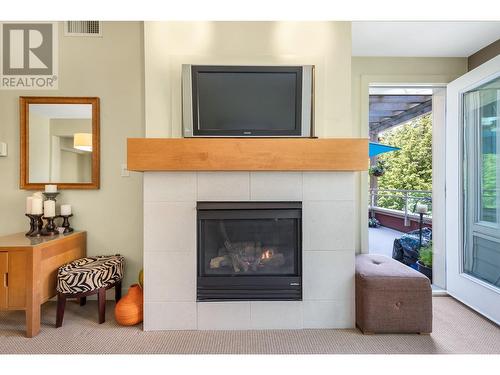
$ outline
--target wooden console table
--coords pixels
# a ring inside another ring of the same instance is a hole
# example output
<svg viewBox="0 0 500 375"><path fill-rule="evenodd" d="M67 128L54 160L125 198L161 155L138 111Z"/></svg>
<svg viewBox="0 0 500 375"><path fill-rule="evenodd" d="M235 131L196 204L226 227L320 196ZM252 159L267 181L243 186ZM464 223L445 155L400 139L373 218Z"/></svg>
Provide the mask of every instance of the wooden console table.
<svg viewBox="0 0 500 375"><path fill-rule="evenodd" d="M58 268L62 265L86 255L86 232L83 231L49 237L29 238L21 233L0 237L0 310L26 310L26 337L36 336L40 330L40 305L56 295L55 287Z"/></svg>

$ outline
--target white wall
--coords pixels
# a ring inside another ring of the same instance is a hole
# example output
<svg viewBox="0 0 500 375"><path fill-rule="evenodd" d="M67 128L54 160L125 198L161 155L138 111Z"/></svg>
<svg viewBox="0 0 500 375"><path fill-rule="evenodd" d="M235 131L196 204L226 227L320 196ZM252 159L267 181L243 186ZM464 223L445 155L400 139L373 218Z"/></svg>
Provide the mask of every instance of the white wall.
<svg viewBox="0 0 500 375"><path fill-rule="evenodd" d="M103 22L103 38L64 37L62 23L59 27L59 89L50 91L22 91L0 90L0 140L8 143L9 156L0 158L0 235L26 231L28 222L24 216L25 197L33 192L19 190L19 96L96 96L101 98L101 188L97 190L66 190L59 196L58 203L69 203L73 205L74 216L72 222L74 228L88 231L88 255L121 253L126 259L124 288L135 282L139 270L142 266L142 174L133 172L129 178L120 178L120 164L126 162L126 137L144 137L143 116L143 42L141 22Z"/></svg>
<svg viewBox="0 0 500 375"><path fill-rule="evenodd" d="M348 137L355 136L351 123L351 26L349 22L146 22L144 30L145 42L145 87L146 137L180 137L182 128L181 119L181 64L187 64L270 65L289 64L297 65L310 64L315 65L315 134L321 137Z"/></svg>

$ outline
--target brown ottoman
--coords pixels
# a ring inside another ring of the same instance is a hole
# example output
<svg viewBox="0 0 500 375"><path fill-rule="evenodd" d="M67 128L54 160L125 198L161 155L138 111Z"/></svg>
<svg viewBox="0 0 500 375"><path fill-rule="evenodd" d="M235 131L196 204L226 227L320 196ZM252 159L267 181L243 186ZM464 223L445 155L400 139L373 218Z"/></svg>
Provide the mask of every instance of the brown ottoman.
<svg viewBox="0 0 500 375"><path fill-rule="evenodd" d="M432 294L430 282L427 277L413 269L393 259L380 255L363 254L356 256L356 273L355 277L356 297L356 324L365 334L374 333L416 333L427 334L432 331Z"/></svg>

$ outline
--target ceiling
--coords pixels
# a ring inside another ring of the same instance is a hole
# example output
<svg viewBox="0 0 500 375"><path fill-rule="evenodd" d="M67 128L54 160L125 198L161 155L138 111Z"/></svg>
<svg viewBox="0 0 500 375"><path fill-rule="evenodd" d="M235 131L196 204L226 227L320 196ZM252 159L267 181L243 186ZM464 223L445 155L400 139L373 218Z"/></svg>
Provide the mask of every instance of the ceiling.
<svg viewBox="0 0 500 375"><path fill-rule="evenodd" d="M357 21L352 23L352 56L400 56L423 57L467 57L500 38L500 22L478 21L457 22L453 21L443 22L430 22L410 21L406 22L370 21Z"/></svg>

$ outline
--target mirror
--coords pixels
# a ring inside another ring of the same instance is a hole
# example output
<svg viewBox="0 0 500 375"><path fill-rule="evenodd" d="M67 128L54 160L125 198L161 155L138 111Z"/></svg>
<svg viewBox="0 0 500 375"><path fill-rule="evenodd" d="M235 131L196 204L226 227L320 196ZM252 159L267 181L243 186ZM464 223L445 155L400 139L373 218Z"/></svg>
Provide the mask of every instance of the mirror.
<svg viewBox="0 0 500 375"><path fill-rule="evenodd" d="M43 189L45 184L57 184L58 189L99 189L99 98L55 97L20 97L21 155L21 189Z"/></svg>

